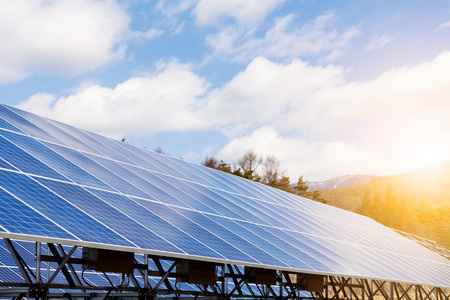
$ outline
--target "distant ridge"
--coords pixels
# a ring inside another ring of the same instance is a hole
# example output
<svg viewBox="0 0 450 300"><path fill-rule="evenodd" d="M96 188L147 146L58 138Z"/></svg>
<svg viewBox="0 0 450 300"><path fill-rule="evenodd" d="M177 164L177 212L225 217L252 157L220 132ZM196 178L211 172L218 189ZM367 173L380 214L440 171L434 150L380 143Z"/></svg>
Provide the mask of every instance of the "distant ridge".
<svg viewBox="0 0 450 300"><path fill-rule="evenodd" d="M330 205L356 212L360 212L390 227L430 239L450 250L450 159L432 165L407 172L403 174L377 177L372 179L369 183L358 184L342 188L332 188L320 191L322 197L329 201ZM378 196L377 205L383 207L379 212L372 207L368 210L367 201L375 202ZM360 207L366 198L365 210ZM385 202L390 191L390 202Z"/></svg>
<svg viewBox="0 0 450 300"><path fill-rule="evenodd" d="M325 190L332 189L349 187L354 185L361 184L369 183L374 178L378 177L378 175L367 175L355 174L353 175L347 175L337 176L327 180L320 182L307 181L306 183L311 191L316 190Z"/></svg>
<svg viewBox="0 0 450 300"><path fill-rule="evenodd" d="M434 205L450 204L450 160L446 160L439 163L433 164L429 166L413 170L403 174L375 177L364 183L359 183L352 185L337 187L335 189L331 183L328 187L321 190L323 197L330 201L329 204L334 206L353 211L358 207L367 192L373 193L377 189L382 195L390 184L397 195L407 198L409 202L417 204L424 200ZM330 182L334 179L329 179Z"/></svg>

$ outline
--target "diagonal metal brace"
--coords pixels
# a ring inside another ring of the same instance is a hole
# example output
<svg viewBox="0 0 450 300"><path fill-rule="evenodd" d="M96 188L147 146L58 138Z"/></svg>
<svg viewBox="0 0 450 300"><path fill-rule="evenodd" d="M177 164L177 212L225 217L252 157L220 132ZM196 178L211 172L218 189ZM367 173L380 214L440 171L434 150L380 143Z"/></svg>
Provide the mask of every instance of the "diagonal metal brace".
<svg viewBox="0 0 450 300"><path fill-rule="evenodd" d="M68 273L67 269L65 268L65 264L67 263L69 259L78 247L79 246L74 246L67 255L63 258L61 262L59 262L59 266L58 267L47 282L47 285L50 285L52 281L56 278L57 274L64 268L67 273ZM56 257L57 256L57 252L55 253L53 253L55 257L58 261L60 258L61 257ZM70 283L70 284L74 286L75 284L72 279ZM66 273L66 278L68 277ZM56 251L56 247L54 250Z"/></svg>
<svg viewBox="0 0 450 300"><path fill-rule="evenodd" d="M156 291L159 287L167 278L170 274L171 272L175 267L179 260L177 259L176 259L170 268L167 270L158 283L158 284L152 289Z"/></svg>
<svg viewBox="0 0 450 300"><path fill-rule="evenodd" d="M27 268L32 274L35 278L35 276L31 271L24 260L23 259L14 247L10 239L4 238L4 241L10 252L23 277L23 278L27 284L32 284L32 281L30 277L25 268Z"/></svg>

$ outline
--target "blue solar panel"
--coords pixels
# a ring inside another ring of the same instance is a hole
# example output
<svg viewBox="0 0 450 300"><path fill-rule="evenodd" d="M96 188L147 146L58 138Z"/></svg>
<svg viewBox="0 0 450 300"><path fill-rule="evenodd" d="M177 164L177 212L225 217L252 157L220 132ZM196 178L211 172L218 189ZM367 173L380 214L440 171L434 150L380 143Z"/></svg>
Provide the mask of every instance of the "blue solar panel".
<svg viewBox="0 0 450 300"><path fill-rule="evenodd" d="M123 238L125 238L136 246L142 248L158 250L161 239L158 239L156 243L153 239L148 239L142 238L154 235L150 230L144 227L134 220L120 211L86 190L76 185L39 178L35 179L50 189L99 222L105 225L116 232L120 232Z"/></svg>
<svg viewBox="0 0 450 300"><path fill-rule="evenodd" d="M127 144L122 142L118 142L97 134L92 133L88 133L90 136L102 144L107 148L105 149L110 149L117 153L122 157L126 157L126 158L131 164L135 165L151 170L159 172L165 172L164 170L159 168L130 151L125 148ZM120 161L127 162L122 160L118 159Z"/></svg>
<svg viewBox="0 0 450 300"><path fill-rule="evenodd" d="M4 138L5 137L0 136L0 154L1 158L7 162L23 172L62 180L66 179L65 177L49 167L42 162L37 159L10 142Z"/></svg>
<svg viewBox="0 0 450 300"><path fill-rule="evenodd" d="M133 246L128 242L119 236L66 201L42 186L28 176L22 174L0 170L0 180L2 183L2 188L14 195L43 215L68 231L62 238L66 238L73 239L75 235L79 240L94 241L111 244L119 244L129 246Z"/></svg>
<svg viewBox="0 0 450 300"><path fill-rule="evenodd" d="M50 149L40 142L30 137L25 136L0 130L0 134L19 147L39 160L65 176L72 181L82 185L87 185L104 189L112 189L107 185L87 172Z"/></svg>
<svg viewBox="0 0 450 300"><path fill-rule="evenodd" d="M64 237L73 239L75 236L69 234L56 224L50 221L41 214L37 212L30 206L20 201L4 190L0 188L0 226L7 230L9 232L19 232L32 235L50 237Z"/></svg>
<svg viewBox="0 0 450 300"><path fill-rule="evenodd" d="M58 143L62 143L62 142L34 124L13 112L11 107L9 107L0 104L0 113L1 117L20 129L24 132L36 137L37 137Z"/></svg>
<svg viewBox="0 0 450 300"><path fill-rule="evenodd" d="M276 269L371 278L445 286L450 279L450 264L446 259L368 218L306 199L251 181L178 159L156 153L0 104L0 235L55 238L70 242L92 242L110 248L129 247L145 253L187 258L193 257L223 263L230 262ZM0 277L20 273L12 264L0 265ZM86 277L89 282L105 281L94 273L88 272ZM25 260L33 260L32 250ZM53 269L57 266L53 263L48 263Z"/></svg>
<svg viewBox="0 0 450 300"><path fill-rule="evenodd" d="M17 170L15 171L19 170L13 166L0 157L0 168L8 169L13 170Z"/></svg>
<svg viewBox="0 0 450 300"><path fill-rule="evenodd" d="M144 200L136 200L142 205L156 214L163 219L177 228L181 229L185 232L194 237L200 242L204 244L214 245L214 250L229 260L246 261L257 263L258 262L230 244L203 228L204 223L198 224L194 222L188 217L165 205ZM178 247L183 248L182 243Z"/></svg>
<svg viewBox="0 0 450 300"><path fill-rule="evenodd" d="M49 122L45 119L41 117L31 113L11 107L8 108L13 111L13 112L34 124L56 138L60 141L64 142L64 143L80 150L87 151L93 153L100 154L95 150L66 132Z"/></svg>
<svg viewBox="0 0 450 300"><path fill-rule="evenodd" d="M96 136L92 137L88 134L79 129L53 120L46 120L71 135L74 139L78 140L84 144L88 145L91 148L95 149L98 153L102 153L103 155L112 159L128 163L133 163L125 157L101 143L95 138Z"/></svg>
<svg viewBox="0 0 450 300"><path fill-rule="evenodd" d="M17 132L24 133L24 132L19 129L8 122L2 118L0 118L0 128L1 128Z"/></svg>

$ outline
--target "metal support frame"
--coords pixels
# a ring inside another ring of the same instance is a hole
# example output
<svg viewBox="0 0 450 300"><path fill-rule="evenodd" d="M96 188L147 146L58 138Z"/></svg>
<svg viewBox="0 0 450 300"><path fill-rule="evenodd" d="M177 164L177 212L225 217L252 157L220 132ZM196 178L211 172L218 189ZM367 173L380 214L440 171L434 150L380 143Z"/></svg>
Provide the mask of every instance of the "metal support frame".
<svg viewBox="0 0 450 300"><path fill-rule="evenodd" d="M35 260L29 262L31 254L25 252L34 247L19 247L19 243L32 243L13 241L5 238L4 242L16 266L0 266L16 273L22 279L9 282L0 282L0 298L22 299L23 297L41 299L59 298L76 299L108 299L153 300L157 297L169 300L215 300L243 299L270 300L310 299L315 300L395 300L450 300L450 289L369 279L333 276L324 276L324 283L322 292L309 292L301 289L301 285L292 281L287 271L277 271L276 285L250 284L242 266L230 264L219 265L217 270L216 285L182 284L176 282L177 275L176 271L177 259L143 254L138 261L135 255L134 274L109 273L81 269L80 247L74 246L66 246L47 243L50 255L43 255L41 242L35 242ZM308 274L297 274L300 281L306 278ZM46 267L47 276L42 276L41 272L45 272Z"/></svg>

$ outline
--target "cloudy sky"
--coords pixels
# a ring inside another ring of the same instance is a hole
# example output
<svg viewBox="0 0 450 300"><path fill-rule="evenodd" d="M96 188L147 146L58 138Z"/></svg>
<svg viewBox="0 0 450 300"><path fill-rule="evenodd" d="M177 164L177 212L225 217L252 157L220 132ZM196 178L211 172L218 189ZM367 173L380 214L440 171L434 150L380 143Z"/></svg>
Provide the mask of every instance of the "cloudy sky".
<svg viewBox="0 0 450 300"><path fill-rule="evenodd" d="M379 0L375 1L253 0L81 0L66 1L46 0L0 0L0 102L119 139L125 138L131 143L151 150L160 147L170 155L200 163L208 154L231 163L250 148L264 156L273 154L280 159L283 170L294 182L302 174L306 180L323 180L342 174L392 174L405 172L450 157L450 1L411 1Z"/></svg>

